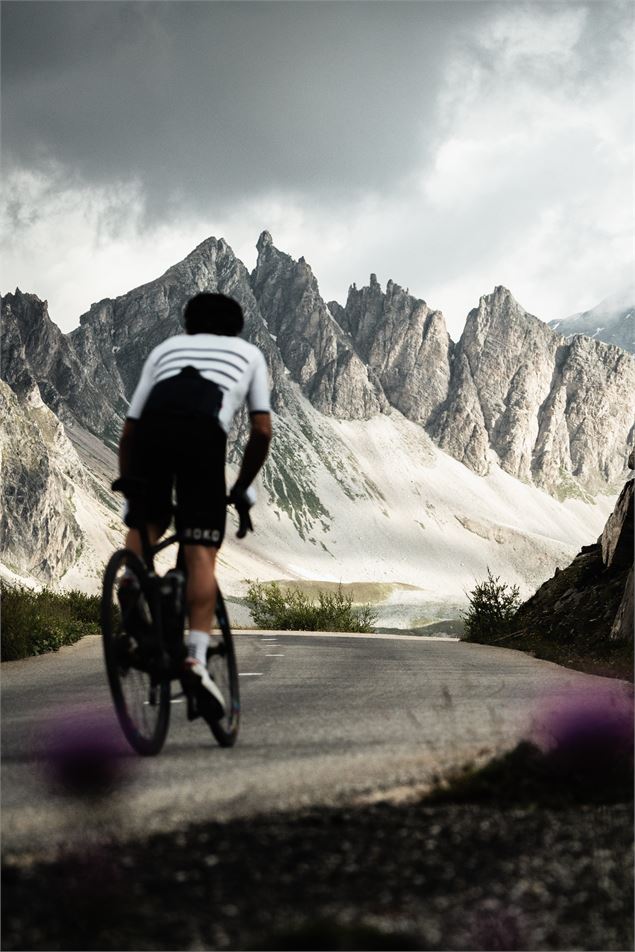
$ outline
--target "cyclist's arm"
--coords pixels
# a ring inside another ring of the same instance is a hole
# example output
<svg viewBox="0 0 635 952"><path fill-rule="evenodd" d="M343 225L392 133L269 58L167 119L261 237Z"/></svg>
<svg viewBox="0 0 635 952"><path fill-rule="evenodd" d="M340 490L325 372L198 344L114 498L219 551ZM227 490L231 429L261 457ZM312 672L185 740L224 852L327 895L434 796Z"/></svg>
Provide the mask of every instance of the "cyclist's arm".
<svg viewBox="0 0 635 952"><path fill-rule="evenodd" d="M263 354L259 351L255 362L247 399L250 415L251 428L236 486L240 490L246 489L253 481L266 459L272 435L272 430L270 410L270 399L268 375L266 363Z"/></svg>
<svg viewBox="0 0 635 952"><path fill-rule="evenodd" d="M268 454L269 445L272 437L271 417L269 412L252 412L250 418L251 426L250 435L245 450L239 474L235 485L236 489L244 490L252 483L265 461Z"/></svg>
<svg viewBox="0 0 635 952"><path fill-rule="evenodd" d="M153 375L156 347L145 361L138 383L131 400L119 444L119 468L120 476L130 476L130 466L131 454L135 431L135 425L142 412L145 403L153 385Z"/></svg>
<svg viewBox="0 0 635 952"><path fill-rule="evenodd" d="M130 464L136 426L136 420L126 418L119 444L119 451L118 455L119 461L119 475L123 477L130 475Z"/></svg>

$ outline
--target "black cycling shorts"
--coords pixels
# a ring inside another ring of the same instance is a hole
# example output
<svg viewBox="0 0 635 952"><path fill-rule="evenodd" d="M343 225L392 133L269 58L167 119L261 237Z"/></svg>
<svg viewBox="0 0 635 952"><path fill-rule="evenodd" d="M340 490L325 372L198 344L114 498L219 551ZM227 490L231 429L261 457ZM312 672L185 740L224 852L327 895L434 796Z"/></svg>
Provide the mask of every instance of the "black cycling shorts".
<svg viewBox="0 0 635 952"><path fill-rule="evenodd" d="M176 529L185 542L219 548L223 541L226 518L226 494L225 471L226 435L220 426L206 417L187 416L166 413L145 415L136 423L132 453L130 475L145 482L146 488L142 499L131 500L125 523L133 529L143 522L167 526L173 510L173 489L176 496Z"/></svg>

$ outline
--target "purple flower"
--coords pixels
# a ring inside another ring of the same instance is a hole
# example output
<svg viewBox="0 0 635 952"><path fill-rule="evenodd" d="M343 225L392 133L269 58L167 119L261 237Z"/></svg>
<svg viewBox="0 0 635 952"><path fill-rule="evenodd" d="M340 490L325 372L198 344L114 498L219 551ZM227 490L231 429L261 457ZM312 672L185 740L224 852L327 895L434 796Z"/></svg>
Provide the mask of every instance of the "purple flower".
<svg viewBox="0 0 635 952"><path fill-rule="evenodd" d="M108 795L124 779L134 761L111 711L85 705L66 709L47 724L45 735L45 761L48 778L53 785L67 795L90 799L98 799Z"/></svg>
<svg viewBox="0 0 635 952"><path fill-rule="evenodd" d="M629 688L622 684L589 679L586 689L575 689L554 699L544 707L534 720L532 740L546 753L551 767L558 771L601 779L602 774L624 774L633 770L633 697Z"/></svg>

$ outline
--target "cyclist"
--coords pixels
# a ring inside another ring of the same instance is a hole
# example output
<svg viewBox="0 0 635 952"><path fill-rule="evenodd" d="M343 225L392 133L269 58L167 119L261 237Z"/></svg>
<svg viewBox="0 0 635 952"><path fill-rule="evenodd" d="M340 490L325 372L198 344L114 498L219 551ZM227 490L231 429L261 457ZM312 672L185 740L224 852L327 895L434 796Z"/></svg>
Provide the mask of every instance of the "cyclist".
<svg viewBox="0 0 635 952"><path fill-rule="evenodd" d="M141 541L137 527L143 518L152 545L166 530L171 519L173 486L176 492L176 528L182 539L187 572L186 602L190 628L182 677L184 687L195 696L197 709L206 720L221 717L226 710L222 694L207 672L206 659L216 602L215 562L224 536L226 516L225 456L227 435L236 412L245 400L250 413L250 433L237 479L229 495L229 501L248 508L255 498L250 486L266 458L272 433L268 376L264 356L257 347L239 337L245 320L239 303L223 294L204 292L191 297L184 310L185 333L166 339L149 354L129 406L119 446L120 476L142 479L146 485L142 500L130 499L124 519L128 528L126 547L141 555Z"/></svg>

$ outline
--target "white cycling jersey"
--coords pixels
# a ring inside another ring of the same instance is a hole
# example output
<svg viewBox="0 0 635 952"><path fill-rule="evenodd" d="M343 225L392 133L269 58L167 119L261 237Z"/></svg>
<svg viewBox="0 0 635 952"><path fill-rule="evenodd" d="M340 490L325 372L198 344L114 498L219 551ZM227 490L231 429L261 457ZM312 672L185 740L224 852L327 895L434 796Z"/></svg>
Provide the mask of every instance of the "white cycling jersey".
<svg viewBox="0 0 635 952"><path fill-rule="evenodd" d="M132 397L127 415L129 419L135 420L140 417L146 401L155 384L177 374L187 366L193 366L205 378L217 384L223 392L223 401L219 416L219 424L228 434L235 413L246 399L250 413L261 412L270 412L270 396L266 361L258 347L238 337L201 333L191 335L185 334L170 337L154 348L145 362L139 381Z"/></svg>

